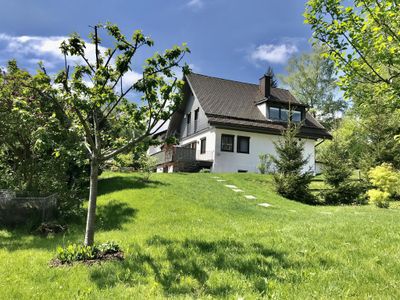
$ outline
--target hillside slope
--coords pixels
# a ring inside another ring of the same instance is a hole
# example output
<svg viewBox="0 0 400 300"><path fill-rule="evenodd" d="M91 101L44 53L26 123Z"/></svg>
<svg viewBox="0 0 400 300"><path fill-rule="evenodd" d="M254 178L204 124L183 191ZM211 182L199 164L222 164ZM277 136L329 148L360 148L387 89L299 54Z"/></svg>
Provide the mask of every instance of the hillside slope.
<svg viewBox="0 0 400 300"><path fill-rule="evenodd" d="M105 173L100 181L97 241L115 240L121 244L127 257L124 262L108 262L101 265L58 268L48 267L48 262L54 255L57 245L80 241L83 237L83 225L72 225L69 232L63 237L42 238L25 234L21 231L2 229L0 233L0 298L93 299L206 298L240 298L250 299L267 297L280 299L400 298L398 283L400 279L400 211L396 209L381 210L372 206L352 207L318 207L301 204L280 197L274 193L270 176L250 174L155 174L149 183L143 183L136 174ZM234 185L244 192L235 192L225 185ZM259 207L257 203L270 203L271 207ZM252 195L257 199L247 200L244 195Z"/></svg>

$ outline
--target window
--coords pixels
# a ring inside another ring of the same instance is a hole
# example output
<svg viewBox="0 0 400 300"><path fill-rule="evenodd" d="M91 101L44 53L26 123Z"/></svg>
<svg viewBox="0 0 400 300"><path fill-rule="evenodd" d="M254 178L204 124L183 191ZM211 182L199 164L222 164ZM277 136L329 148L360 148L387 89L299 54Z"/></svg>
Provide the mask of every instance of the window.
<svg viewBox="0 0 400 300"><path fill-rule="evenodd" d="M194 112L194 132L197 132L198 128L198 122L199 108L197 108Z"/></svg>
<svg viewBox="0 0 400 300"><path fill-rule="evenodd" d="M280 109L276 107L270 107L269 110L269 118L273 120L279 120L280 118Z"/></svg>
<svg viewBox="0 0 400 300"><path fill-rule="evenodd" d="M191 113L188 113L187 116L187 134L188 136L191 132L191 125L190 127L191 123Z"/></svg>
<svg viewBox="0 0 400 300"><path fill-rule="evenodd" d="M222 134L221 137L221 151L229 152L233 152L234 150L234 137L235 136L231 135Z"/></svg>
<svg viewBox="0 0 400 300"><path fill-rule="evenodd" d="M274 120L285 121L286 123L289 119L289 110L285 108L277 107L269 107L269 119ZM294 122L301 122L302 115L301 111L296 110L292 110L291 113L292 113L291 117Z"/></svg>
<svg viewBox="0 0 400 300"><path fill-rule="evenodd" d="M250 143L249 144L250 139L249 137L239 136L237 138L237 152L240 153L249 153L249 149Z"/></svg>
<svg viewBox="0 0 400 300"><path fill-rule="evenodd" d="M280 120L283 121L288 121L289 117L289 111L286 109L281 108L280 111Z"/></svg>
<svg viewBox="0 0 400 300"><path fill-rule="evenodd" d="M299 111L292 111L292 120L295 122L301 122L301 112Z"/></svg>
<svg viewBox="0 0 400 300"><path fill-rule="evenodd" d="M200 140L200 154L202 154L206 153L206 138L204 138Z"/></svg>

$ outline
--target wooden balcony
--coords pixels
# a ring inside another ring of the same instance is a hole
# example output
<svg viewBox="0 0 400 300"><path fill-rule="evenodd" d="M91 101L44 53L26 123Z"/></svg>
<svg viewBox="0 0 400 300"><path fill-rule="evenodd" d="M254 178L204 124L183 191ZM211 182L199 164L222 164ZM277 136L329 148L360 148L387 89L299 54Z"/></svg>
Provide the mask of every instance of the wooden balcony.
<svg viewBox="0 0 400 300"><path fill-rule="evenodd" d="M157 158L159 164L174 162L192 162L196 161L196 149L187 148L179 147L172 147L170 148L165 150L157 153L153 155L153 156Z"/></svg>

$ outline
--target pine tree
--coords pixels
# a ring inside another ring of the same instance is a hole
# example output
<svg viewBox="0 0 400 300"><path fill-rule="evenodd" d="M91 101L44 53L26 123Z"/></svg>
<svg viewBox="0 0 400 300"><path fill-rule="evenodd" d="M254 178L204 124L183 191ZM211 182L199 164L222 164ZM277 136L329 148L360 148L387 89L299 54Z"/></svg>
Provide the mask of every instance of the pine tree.
<svg viewBox="0 0 400 300"><path fill-rule="evenodd" d="M307 162L308 158L303 157L304 144L305 143L298 138L299 127L289 120L288 125L281 138L275 145L277 156L272 158L275 166L275 170L274 179L277 191L281 195L289 199L310 203L314 203L314 197L309 191L309 185L313 176L310 171L304 172L304 168Z"/></svg>
<svg viewBox="0 0 400 300"><path fill-rule="evenodd" d="M275 75L272 67L270 66L269 65L267 72L265 73L266 75L271 77L271 87L273 88L277 88L278 86L278 82Z"/></svg>

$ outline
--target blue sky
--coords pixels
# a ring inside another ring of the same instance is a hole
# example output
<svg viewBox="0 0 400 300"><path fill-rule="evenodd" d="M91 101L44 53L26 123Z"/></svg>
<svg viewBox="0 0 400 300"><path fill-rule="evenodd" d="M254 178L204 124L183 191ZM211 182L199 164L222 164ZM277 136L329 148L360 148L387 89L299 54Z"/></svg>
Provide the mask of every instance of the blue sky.
<svg viewBox="0 0 400 300"><path fill-rule="evenodd" d="M290 55L309 50L308 40L311 36L310 28L302 23L305 1L293 0L249 0L245 1L233 0L149 0L145 1L121 0L106 1L102 0L56 0L0 0L0 66L4 66L9 59L16 58L20 66L34 71L38 60L43 60L48 70L53 73L63 65L58 50L58 44L64 37L73 32L77 32L86 37L89 32L89 25L108 21L118 24L124 33L129 35L136 29L141 29L155 40L155 47L137 57L137 72L145 56L149 56L155 51L160 51L186 41L192 52L186 59L194 71L203 74L249 82L256 82L270 64L277 73L282 73Z"/></svg>

